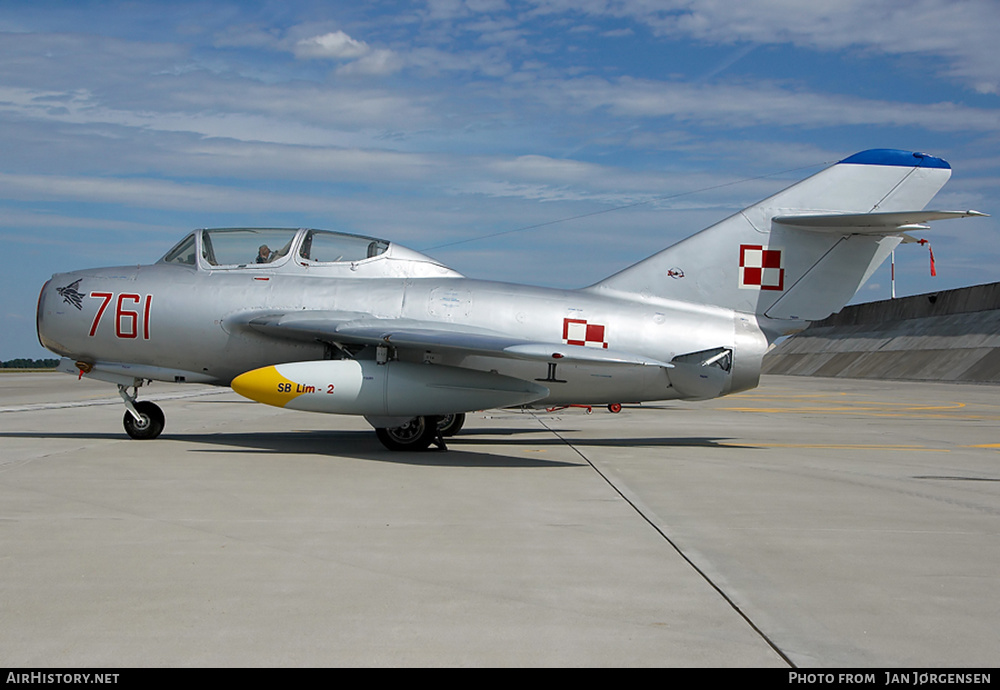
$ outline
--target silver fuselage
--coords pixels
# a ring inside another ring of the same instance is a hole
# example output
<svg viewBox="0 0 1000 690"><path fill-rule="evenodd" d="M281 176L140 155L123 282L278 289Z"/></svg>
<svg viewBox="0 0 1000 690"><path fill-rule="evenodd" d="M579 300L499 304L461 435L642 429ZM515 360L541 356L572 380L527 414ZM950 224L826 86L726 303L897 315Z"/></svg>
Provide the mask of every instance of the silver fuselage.
<svg viewBox="0 0 1000 690"><path fill-rule="evenodd" d="M380 319L462 324L541 342L564 342L566 320L602 325L604 346L668 362L678 354L720 346L733 348L733 373L724 393L755 387L767 342L752 314L649 297L619 298L587 290L561 290L468 279L454 274L423 277L360 277L308 274L300 266L259 270L205 270L204 266L160 264L87 270L55 275L41 291L38 310L38 333L43 346L65 357L90 364L108 363L130 365L145 378L228 384L242 372L273 364L324 359L336 354L330 343L274 338L243 326L247 314L309 310L366 312ZM560 364L549 394L539 405L648 401L680 397L664 368L657 367ZM537 362L444 351L401 349L393 354L402 361L427 362L494 372L527 380L546 379L546 366ZM79 307L64 294L73 285Z"/></svg>

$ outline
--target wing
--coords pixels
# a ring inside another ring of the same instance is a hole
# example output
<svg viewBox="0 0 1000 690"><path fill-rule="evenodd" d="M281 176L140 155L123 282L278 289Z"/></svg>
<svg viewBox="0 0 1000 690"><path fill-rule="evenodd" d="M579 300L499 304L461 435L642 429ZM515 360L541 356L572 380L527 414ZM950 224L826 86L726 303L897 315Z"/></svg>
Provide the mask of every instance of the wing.
<svg viewBox="0 0 1000 690"><path fill-rule="evenodd" d="M398 348L429 349L469 355L484 355L535 361L619 365L640 365L672 368L672 364L626 352L519 338L499 332L460 324L432 322L409 319L383 319L359 312L335 311L278 312L244 314L227 320L227 328L241 328L279 338L344 344L387 345Z"/></svg>

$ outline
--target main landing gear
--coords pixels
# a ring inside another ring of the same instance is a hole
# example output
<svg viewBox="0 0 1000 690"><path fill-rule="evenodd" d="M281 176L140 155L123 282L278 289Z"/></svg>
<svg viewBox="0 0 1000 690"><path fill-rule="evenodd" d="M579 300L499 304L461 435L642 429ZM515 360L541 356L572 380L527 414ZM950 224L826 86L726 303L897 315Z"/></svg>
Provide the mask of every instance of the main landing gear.
<svg viewBox="0 0 1000 690"><path fill-rule="evenodd" d="M451 437L457 434L464 425L466 418L465 413L458 413L442 416L439 420L438 427L443 437Z"/></svg>
<svg viewBox="0 0 1000 690"><path fill-rule="evenodd" d="M133 387L132 393L128 394L128 387L118 384L119 393L125 403L126 409L123 419L123 425L126 432L132 439L145 440L154 439L159 436L164 427L165 419L162 409L154 403L149 401L137 401L137 387Z"/></svg>
<svg viewBox="0 0 1000 690"><path fill-rule="evenodd" d="M401 426L392 428L375 428L376 434L381 443L389 450L400 451L424 451L433 443L441 450L447 450L444 438L456 435L465 422L465 414L454 414L443 416L417 416Z"/></svg>

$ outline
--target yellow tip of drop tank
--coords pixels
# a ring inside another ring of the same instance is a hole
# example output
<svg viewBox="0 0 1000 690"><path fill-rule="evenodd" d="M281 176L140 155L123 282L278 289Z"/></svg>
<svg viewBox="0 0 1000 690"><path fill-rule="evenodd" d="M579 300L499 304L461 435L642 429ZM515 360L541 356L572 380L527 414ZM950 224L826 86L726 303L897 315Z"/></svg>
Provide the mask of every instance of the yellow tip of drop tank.
<svg viewBox="0 0 1000 690"><path fill-rule="evenodd" d="M232 381L231 386L235 392L249 399L278 407L283 407L291 401L303 394L301 387L281 374L274 365L250 371L240 375Z"/></svg>

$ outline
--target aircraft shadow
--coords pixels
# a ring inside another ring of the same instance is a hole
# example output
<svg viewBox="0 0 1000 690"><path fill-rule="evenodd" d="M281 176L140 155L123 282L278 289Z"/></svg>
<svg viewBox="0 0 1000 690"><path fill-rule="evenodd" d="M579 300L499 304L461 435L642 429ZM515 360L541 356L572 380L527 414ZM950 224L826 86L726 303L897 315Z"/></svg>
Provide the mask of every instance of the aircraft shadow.
<svg viewBox="0 0 1000 690"><path fill-rule="evenodd" d="M447 439L448 452L441 451L432 446L429 450L421 452L397 452L385 450L372 431L299 430L290 432L187 434L162 435L164 440L173 440L203 445L216 445L214 450L199 448L197 452L287 454L326 455L406 465L456 467L550 467L579 465L574 463L464 450L452 443L453 439Z"/></svg>
<svg viewBox="0 0 1000 690"><path fill-rule="evenodd" d="M639 447L692 447L738 449L751 447L727 443L722 439L698 437L604 438L561 438L537 429L506 428L485 430L467 429L446 441L449 451L443 452L432 447L425 452L392 452L383 448L371 431L306 430L275 432L202 433L198 434L165 432L157 441L133 441L140 447L145 443L181 442L196 445L187 451L226 454L297 454L342 457L409 465L460 467L577 467L578 463L497 453L497 447L606 447L616 448ZM120 441L129 440L122 432L50 432L0 432L0 438L76 439ZM476 450L485 446L491 446L490 453ZM530 435L532 438L516 438L520 435ZM562 429L562 435L574 433Z"/></svg>
<svg viewBox="0 0 1000 690"><path fill-rule="evenodd" d="M589 446L625 448L632 447L671 448L678 447L691 447L756 450L757 446L746 446L730 442L726 439L702 437L659 437L637 438L584 438L568 437L572 432L560 430L560 437L536 439L512 439L503 441L502 445L524 445L557 446L570 445L574 447L584 447ZM456 445L471 445L496 443L487 439L476 439L464 431L458 436L449 440L449 449Z"/></svg>
<svg viewBox="0 0 1000 690"><path fill-rule="evenodd" d="M133 441L140 449L145 444L158 444L174 442L194 444L187 452L196 452L243 455L254 454L294 454L342 457L409 465L453 467L540 467L577 466L581 463L573 463L465 450L449 444L447 453L433 448L423 452L394 452L386 450L371 431L304 430L284 432L253 432L186 434L165 432L156 441ZM106 432L0 432L0 439L9 438L62 439L124 441L129 440L124 433Z"/></svg>
<svg viewBox="0 0 1000 690"><path fill-rule="evenodd" d="M449 448L453 442L461 445L494 443L488 438L476 438L480 437L507 436L538 434L541 438L525 439L506 439L500 442L504 445L560 445L630 447L702 447L755 449L757 446L744 446L731 442L726 438L691 437L597 438L580 438L571 436L584 431L580 429L559 429L554 432L548 429L502 428L479 429L466 427L459 434L449 440Z"/></svg>

